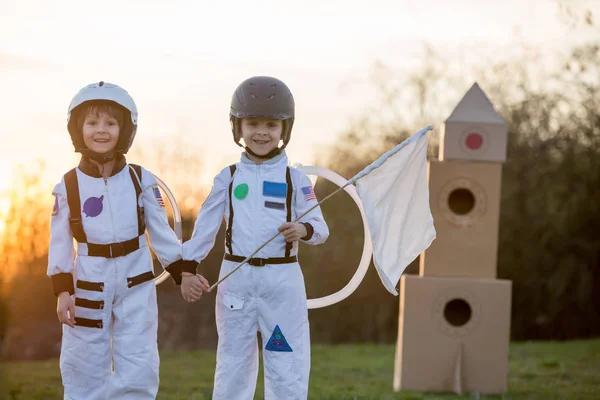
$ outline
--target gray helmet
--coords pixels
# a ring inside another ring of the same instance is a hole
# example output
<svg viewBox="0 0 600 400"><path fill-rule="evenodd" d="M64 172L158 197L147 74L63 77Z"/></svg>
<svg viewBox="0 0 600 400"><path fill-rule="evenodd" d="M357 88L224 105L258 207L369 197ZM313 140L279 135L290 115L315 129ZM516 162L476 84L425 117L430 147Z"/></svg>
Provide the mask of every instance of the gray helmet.
<svg viewBox="0 0 600 400"><path fill-rule="evenodd" d="M240 147L241 134L240 123L239 119L247 117L257 117L278 119L283 121L283 129L282 136L283 144L282 148L285 148L290 139L295 116L295 104L294 99L290 90L285 83L275 78L266 76L257 76L245 80L237 87L232 97L230 109L230 119L234 140Z"/></svg>
<svg viewBox="0 0 600 400"><path fill-rule="evenodd" d="M115 151L122 154L126 154L132 144L136 134L138 119L138 113L136 105L133 99L126 90L114 84L101 81L85 86L75 95L70 104L68 110L67 126L76 152L86 153L88 150L84 144L80 127L76 126L77 118L74 118L74 114L78 112L83 104L92 101L109 101L114 103L124 109L126 116Z"/></svg>

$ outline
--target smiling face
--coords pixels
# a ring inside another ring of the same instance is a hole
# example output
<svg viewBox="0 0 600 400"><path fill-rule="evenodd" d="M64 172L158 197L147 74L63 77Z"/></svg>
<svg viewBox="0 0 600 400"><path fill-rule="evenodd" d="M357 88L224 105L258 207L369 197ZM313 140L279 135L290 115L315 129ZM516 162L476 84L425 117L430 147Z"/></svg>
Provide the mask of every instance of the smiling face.
<svg viewBox="0 0 600 400"><path fill-rule="evenodd" d="M246 146L253 152L262 157L278 147L280 142L283 129L283 122L280 120L268 118L243 118L241 121L241 129L242 137Z"/></svg>
<svg viewBox="0 0 600 400"><path fill-rule="evenodd" d="M83 121L82 131L84 143L87 148L99 154L105 154L114 150L117 144L120 132L120 127L116 118L105 112L99 111L94 112L91 109Z"/></svg>

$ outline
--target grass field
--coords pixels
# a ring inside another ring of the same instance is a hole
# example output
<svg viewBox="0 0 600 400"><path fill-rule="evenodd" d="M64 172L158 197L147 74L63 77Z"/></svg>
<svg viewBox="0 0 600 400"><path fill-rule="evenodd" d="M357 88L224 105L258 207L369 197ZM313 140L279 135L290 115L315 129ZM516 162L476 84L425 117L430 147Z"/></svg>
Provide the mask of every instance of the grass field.
<svg viewBox="0 0 600 400"><path fill-rule="evenodd" d="M313 345L309 399L338 400L361 400L365 399L390 400L394 399L427 400L471 399L594 400L600 399L600 340L586 340L588 341L512 343L510 353L509 392L501 396L481 396L475 393L459 396L449 394L393 392L392 381L395 346L366 344L331 346ZM193 400L210 399L215 361L215 351L208 350L186 353L161 353L161 382L158 400L188 399ZM40 362L12 363L0 364L1 387L0 400L47 400L62 399L62 388L57 359ZM263 387L261 370L255 399L263 399Z"/></svg>

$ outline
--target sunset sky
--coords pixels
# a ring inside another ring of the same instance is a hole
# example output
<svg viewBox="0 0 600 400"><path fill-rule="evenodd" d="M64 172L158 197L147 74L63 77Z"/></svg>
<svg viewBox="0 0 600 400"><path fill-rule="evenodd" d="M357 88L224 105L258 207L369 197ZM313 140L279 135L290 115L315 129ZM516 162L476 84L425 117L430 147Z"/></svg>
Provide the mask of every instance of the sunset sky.
<svg viewBox="0 0 600 400"><path fill-rule="evenodd" d="M42 159L51 165L43 179L54 183L77 162L66 129L66 111L72 97L83 85L100 80L115 83L127 89L137 102L140 122L134 148L162 145L176 132L182 136L188 151L197 153L204 163L195 185L210 185L213 176L221 167L238 159L240 150L232 141L228 119L230 96L239 82L252 75L273 75L285 81L295 95L297 117L288 154L291 160L310 165L317 150L333 143L350 121L373 103L374 93L368 83L369 69L376 58L397 66L409 66L417 60L424 41L448 52L457 52L456 63L471 49L484 47L492 57L504 55L516 41L561 50L582 37L573 35L559 20L557 2L552 0L507 0L503 1L459 0L389 0L351 1L325 0L265 1L107 0L101 2L28 0L0 0L0 124L3 144L0 148L0 192L9 189L18 164ZM592 9L600 9L600 1L584 0L576 2ZM151 160L130 160L144 163L151 169Z"/></svg>

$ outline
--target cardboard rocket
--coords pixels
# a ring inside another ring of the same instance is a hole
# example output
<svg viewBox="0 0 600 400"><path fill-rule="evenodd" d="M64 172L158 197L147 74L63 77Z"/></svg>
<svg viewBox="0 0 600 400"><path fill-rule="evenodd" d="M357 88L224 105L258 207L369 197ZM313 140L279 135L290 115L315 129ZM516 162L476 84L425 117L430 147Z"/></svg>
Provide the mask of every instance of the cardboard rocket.
<svg viewBox="0 0 600 400"><path fill-rule="evenodd" d="M428 160L428 181L431 207L437 238L420 257L420 275L404 275L400 282L400 315L393 386L395 391L405 390L410 391L497 394L506 392L508 380L508 351L510 336L511 281L497 279L497 260L502 164L506 159L507 135L506 123L476 82L468 91L442 126L438 159Z"/></svg>

